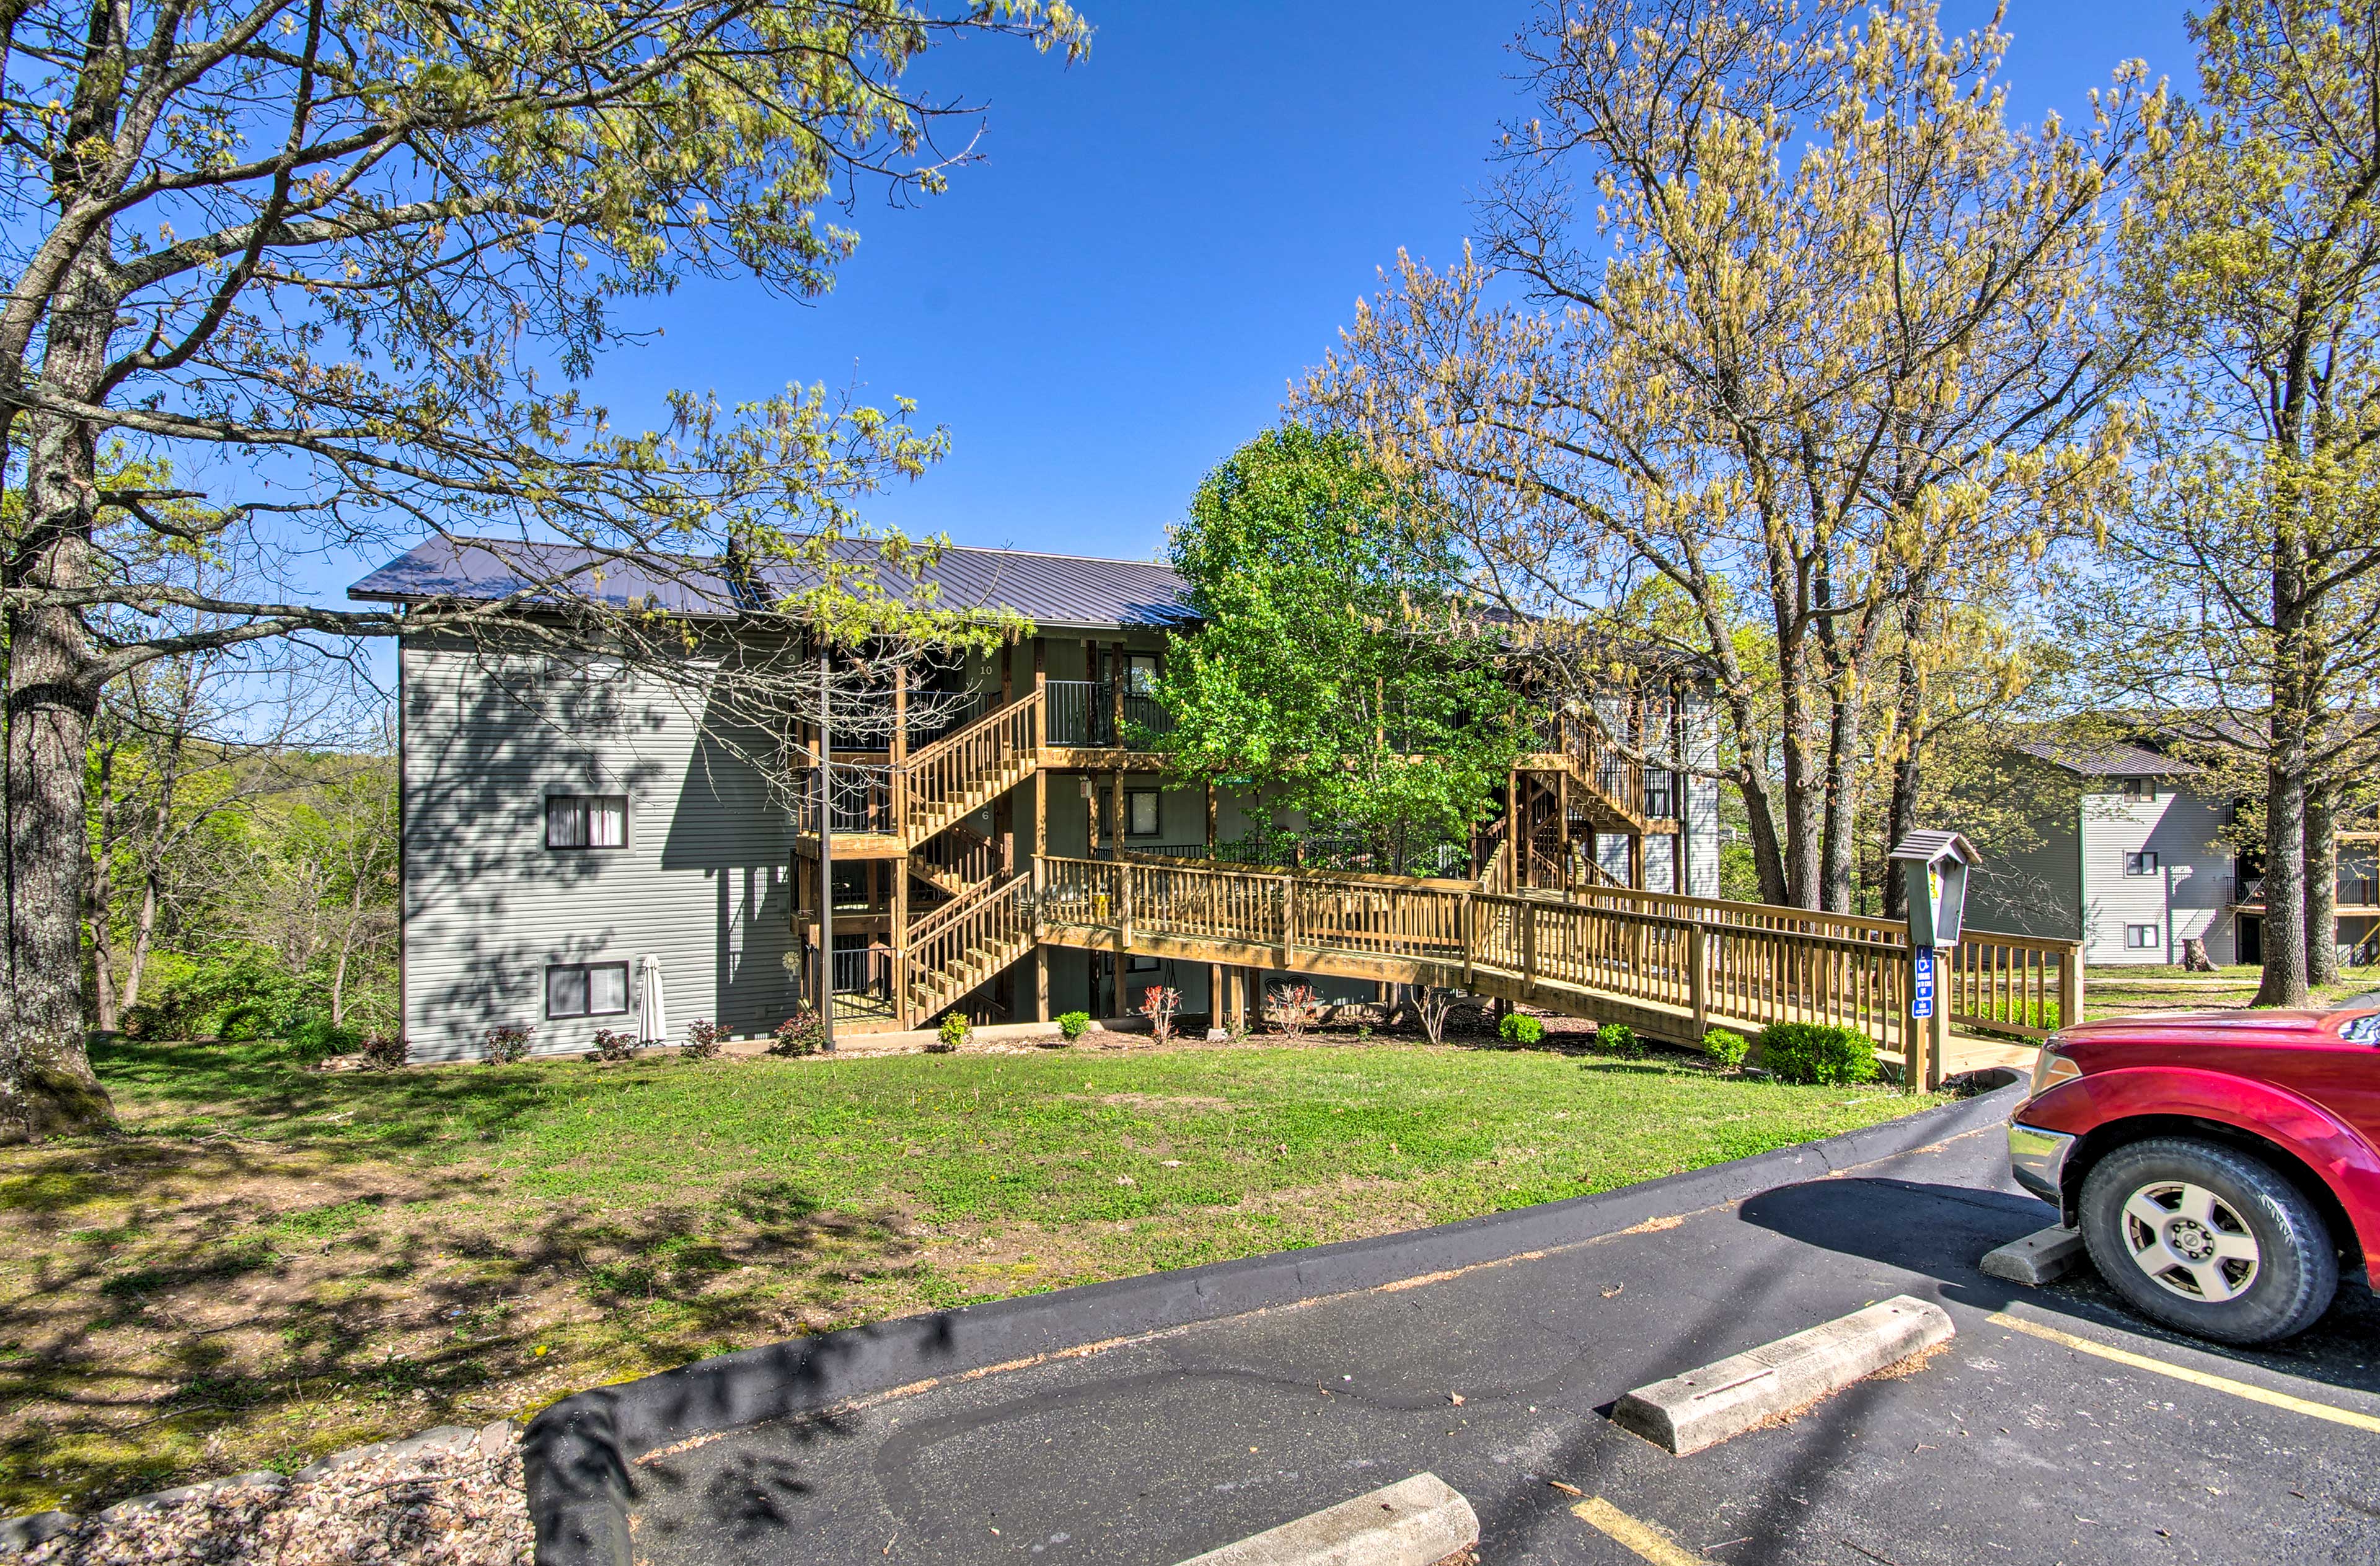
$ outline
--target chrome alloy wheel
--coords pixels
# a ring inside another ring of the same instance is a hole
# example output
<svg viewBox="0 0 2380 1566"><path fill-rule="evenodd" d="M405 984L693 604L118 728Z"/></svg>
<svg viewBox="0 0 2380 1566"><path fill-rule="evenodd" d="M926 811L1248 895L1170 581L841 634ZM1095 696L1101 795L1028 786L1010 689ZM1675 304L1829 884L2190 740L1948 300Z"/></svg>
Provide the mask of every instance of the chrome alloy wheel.
<svg viewBox="0 0 2380 1566"><path fill-rule="evenodd" d="M2164 1289L2185 1299L2213 1303L2230 1301L2249 1290L2258 1275L2262 1255L2255 1235L2242 1217L2225 1200L2204 1186L2182 1181L2161 1181L2143 1186L2125 1200L2122 1214L2127 1248L2140 1270Z"/></svg>

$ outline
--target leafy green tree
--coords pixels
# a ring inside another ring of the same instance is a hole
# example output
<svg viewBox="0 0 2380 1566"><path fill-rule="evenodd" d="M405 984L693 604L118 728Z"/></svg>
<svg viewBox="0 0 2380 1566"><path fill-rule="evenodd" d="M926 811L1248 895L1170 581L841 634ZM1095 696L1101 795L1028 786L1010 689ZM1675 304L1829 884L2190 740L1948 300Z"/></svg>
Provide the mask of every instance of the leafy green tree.
<svg viewBox="0 0 2380 1566"><path fill-rule="evenodd" d="M2070 617L2118 700L2158 713L2185 734L2193 723L2259 772L2264 867L2261 1004L2297 1006L2338 973L2333 940L2337 813L2380 747L2380 21L2372 6L2306 0L2223 0L2192 19L2202 90L2137 205L2126 237L2127 295L2161 335L2160 371L2143 419L2149 455L2101 576Z"/></svg>
<svg viewBox="0 0 2380 1566"><path fill-rule="evenodd" d="M1495 639L1475 616L1443 510L1420 485L1390 479L1367 458L1359 439L1292 423L1257 437L1208 477L1172 539L1172 559L1203 620L1196 631L1174 636L1159 692L1175 724L1159 742L1181 774L1208 782L1253 781L1276 807L1301 813L1316 827L1356 830L1397 861L1461 839L1484 812L1516 753L1515 700L1498 671Z"/></svg>
<svg viewBox="0 0 2380 1566"><path fill-rule="evenodd" d="M904 82L919 55L957 34L1001 33L1073 55L1089 29L1063 0L534 0L481 7L379 6L350 0L10 0L0 41L0 213L9 236L0 302L1 638L5 638L7 960L0 974L0 1142L103 1124L109 1107L82 1050L85 762L100 692L140 665L202 647L486 625L571 649L620 642L663 668L721 667L656 606L698 607L800 631L762 588L791 587L840 634L901 615L905 596L853 586L910 559L898 542L843 577L833 549L861 496L936 459L945 443L902 403L878 410L805 386L731 407L705 392L673 392L663 428L620 427L577 383L604 350L638 336L620 307L707 275L808 296L824 293L857 241L830 212L868 185L904 199L941 190L953 164L932 135L954 110ZM427 603L413 613L310 602L287 564L330 553L392 553L439 532L512 540L485 564L520 587L500 601ZM159 473L210 475L208 490L117 480L100 455L118 442ZM730 672L785 693L807 662ZM710 562L750 565L722 593Z"/></svg>

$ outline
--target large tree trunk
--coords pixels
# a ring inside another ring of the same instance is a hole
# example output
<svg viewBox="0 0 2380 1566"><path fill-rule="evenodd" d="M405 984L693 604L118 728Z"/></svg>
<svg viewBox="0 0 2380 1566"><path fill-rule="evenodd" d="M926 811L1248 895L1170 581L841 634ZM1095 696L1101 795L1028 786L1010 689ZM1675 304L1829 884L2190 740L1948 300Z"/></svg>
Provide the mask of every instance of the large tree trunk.
<svg viewBox="0 0 2380 1566"><path fill-rule="evenodd" d="M2338 847L2336 784L2325 782L2307 788L2304 840L2306 972L2311 987L2337 985L2342 978L2337 937Z"/></svg>
<svg viewBox="0 0 2380 1566"><path fill-rule="evenodd" d="M2274 643L2271 654L2269 738L2267 757L2263 969L2254 1006L2301 1007L2309 1003L2305 882L2306 792L2311 732L2306 638L2309 631L2304 564L2299 536L2285 501L2275 516L2271 594Z"/></svg>
<svg viewBox="0 0 2380 1566"><path fill-rule="evenodd" d="M1853 862L1857 812L1856 747L1860 742L1860 728L1854 701L1837 699L1829 724L1821 839L1821 908L1840 914L1852 911Z"/></svg>
<svg viewBox="0 0 2380 1566"><path fill-rule="evenodd" d="M1925 720L1925 691L1913 651L1923 629L1923 610L1914 591L1903 602L1901 613L1901 642L1895 668L1895 728L1898 749L1891 759L1891 781L1885 844L1888 851L1917 828L1917 809L1922 779L1923 728ZM1904 919L1908 913L1906 879L1888 858L1883 873L1882 913L1887 919Z"/></svg>
<svg viewBox="0 0 2380 1566"><path fill-rule="evenodd" d="M0 972L6 1004L0 1018L0 1143L97 1129L112 1124L112 1107L87 1057L80 937L88 865L86 761L103 677L78 617L61 609L33 605L11 612L6 624L5 864L7 929ZM25 418L27 468L20 540L6 564L11 586L74 586L93 575L91 532L99 503L93 437L88 425L46 413ZM79 261L51 327L43 361L44 379L69 393L95 382L114 322L114 304L94 255Z"/></svg>

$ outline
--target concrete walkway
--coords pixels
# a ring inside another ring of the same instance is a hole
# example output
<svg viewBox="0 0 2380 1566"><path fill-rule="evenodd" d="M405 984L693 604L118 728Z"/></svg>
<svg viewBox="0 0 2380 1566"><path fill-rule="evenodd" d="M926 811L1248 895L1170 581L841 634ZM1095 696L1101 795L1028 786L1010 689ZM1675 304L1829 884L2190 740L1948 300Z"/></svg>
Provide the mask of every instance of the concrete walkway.
<svg viewBox="0 0 2380 1566"><path fill-rule="evenodd" d="M2048 1209L2006 1185L1998 1131L1985 1130L1722 1206L1650 1215L1620 1232L1130 1338L1092 1353L1048 1354L663 1450L630 1466L635 1556L658 1566L682 1562L1062 1562L1162 1566L1415 1473L1434 1470L1468 1497L1484 1520L1481 1562L1933 1562L2341 1561L2380 1560L2380 1375L2373 1350L2380 1312L2358 1282L2316 1331L2274 1354L2220 1354L2156 1335L2119 1312L2094 1280L2037 1293L1984 1278L1973 1266L1985 1251L2043 1224ZM1960 1334L1933 1362L1905 1378L1870 1381L1790 1421L1688 1458L1673 1458L1609 1422L1619 1392L1904 1292L1948 1307ZM2131 1351L2168 1372L2098 1358L2039 1329ZM2297 1407L2254 1402L2208 1378L2284 1393ZM2305 1408L2366 1420L2356 1429Z"/></svg>

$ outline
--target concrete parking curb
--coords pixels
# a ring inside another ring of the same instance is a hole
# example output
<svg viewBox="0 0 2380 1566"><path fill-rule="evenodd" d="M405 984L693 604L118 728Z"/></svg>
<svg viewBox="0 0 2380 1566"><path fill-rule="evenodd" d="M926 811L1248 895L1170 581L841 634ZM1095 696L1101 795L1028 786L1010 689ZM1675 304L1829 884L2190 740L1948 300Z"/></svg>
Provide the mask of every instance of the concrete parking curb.
<svg viewBox="0 0 2380 1566"><path fill-rule="evenodd" d="M1433 1566L1478 1543L1479 1518L1465 1498L1434 1474L1423 1473L1191 1559L1180 1566Z"/></svg>
<svg viewBox="0 0 2380 1566"><path fill-rule="evenodd" d="M641 1455L688 1438L806 1414L903 1387L1121 1339L1508 1258L1525 1252L1588 1242L1652 1219L1703 1209L1867 1164L2004 1123L2022 1094L2015 1073L2001 1073L2008 1085L1974 1098L1836 1136L1606 1192L1417 1231L1216 1264L892 1320L751 1349L567 1397L540 1413L523 1436L523 1453L538 1566L632 1566L627 1514L636 1490L631 1467Z"/></svg>
<svg viewBox="0 0 2380 1566"><path fill-rule="evenodd" d="M1614 1405L1613 1421L1679 1455L1690 1455L1852 1385L1864 1378L1950 1339L1956 1330L1951 1318L1940 1305L1902 1294L1782 1339L1628 1392Z"/></svg>
<svg viewBox="0 0 2380 1566"><path fill-rule="evenodd" d="M2079 1230L2052 1226L1989 1251L1982 1258L1978 1268L1985 1275L2035 1287L2056 1281L2087 1264L2087 1251Z"/></svg>

